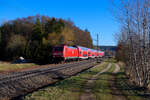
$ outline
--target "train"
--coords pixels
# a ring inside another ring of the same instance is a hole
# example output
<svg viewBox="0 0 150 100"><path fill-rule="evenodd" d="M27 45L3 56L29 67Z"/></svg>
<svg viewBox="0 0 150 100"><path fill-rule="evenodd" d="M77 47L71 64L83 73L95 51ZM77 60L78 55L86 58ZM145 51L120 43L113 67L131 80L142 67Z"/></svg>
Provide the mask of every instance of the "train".
<svg viewBox="0 0 150 100"><path fill-rule="evenodd" d="M89 59L99 58L104 56L104 51L98 50L93 49L80 46L76 45L72 46L64 45L60 45L53 47L52 53L54 60L54 62L58 62L65 61L63 62L70 61L77 60L75 61Z"/></svg>

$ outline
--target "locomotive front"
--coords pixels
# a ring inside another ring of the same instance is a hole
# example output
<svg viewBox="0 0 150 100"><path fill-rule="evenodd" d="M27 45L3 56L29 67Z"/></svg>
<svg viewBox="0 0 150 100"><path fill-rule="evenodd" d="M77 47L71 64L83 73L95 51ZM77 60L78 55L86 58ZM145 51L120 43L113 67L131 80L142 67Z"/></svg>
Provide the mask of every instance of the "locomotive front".
<svg viewBox="0 0 150 100"><path fill-rule="evenodd" d="M63 60L64 60L63 52L64 50L64 46L55 46L57 47L53 47L52 55L53 55L54 62L59 62Z"/></svg>

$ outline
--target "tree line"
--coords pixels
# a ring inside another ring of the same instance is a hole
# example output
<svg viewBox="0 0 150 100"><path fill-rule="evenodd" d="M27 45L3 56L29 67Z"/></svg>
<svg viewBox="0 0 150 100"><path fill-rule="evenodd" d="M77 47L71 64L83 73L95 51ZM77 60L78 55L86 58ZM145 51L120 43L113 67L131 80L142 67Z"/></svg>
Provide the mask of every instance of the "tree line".
<svg viewBox="0 0 150 100"><path fill-rule="evenodd" d="M22 56L26 58L26 59L30 59L34 61L44 61L49 62L52 57L52 50L53 46L60 45L60 44L75 45L79 45L91 48L93 47L92 43L92 39L90 35L90 33L87 29L83 30L74 25L73 21L55 18L51 18L47 16L35 15L37 16L30 16L26 18L20 18L10 21L3 23L0 27L0 60L13 60L20 56Z"/></svg>
<svg viewBox="0 0 150 100"><path fill-rule="evenodd" d="M117 16L115 16L118 20L121 26L121 28L119 34L116 35L118 42L117 52L116 56L117 60L121 60L121 61L125 62L126 65L125 70L127 75L133 83L140 87L148 87L148 86L150 83L150 1L148 0L121 0L119 6L116 5L115 8L118 8L113 11L117 12L114 14Z"/></svg>

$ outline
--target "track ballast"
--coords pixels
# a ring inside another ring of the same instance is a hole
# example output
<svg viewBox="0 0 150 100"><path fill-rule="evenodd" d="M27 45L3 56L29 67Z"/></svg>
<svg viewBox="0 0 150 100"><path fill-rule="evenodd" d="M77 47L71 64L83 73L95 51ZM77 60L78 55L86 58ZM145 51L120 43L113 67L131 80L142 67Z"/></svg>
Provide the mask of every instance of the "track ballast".
<svg viewBox="0 0 150 100"><path fill-rule="evenodd" d="M69 77L78 73L95 65L96 65L96 61L94 60L86 60L84 61L68 63L64 64L52 65L48 67L32 69L33 70L26 71L16 72L8 74L4 74L0 75L0 91L1 89L0 95L0 99L12 99L21 95L23 95L29 92L31 92L37 89L42 87L56 82L61 79L63 79Z"/></svg>

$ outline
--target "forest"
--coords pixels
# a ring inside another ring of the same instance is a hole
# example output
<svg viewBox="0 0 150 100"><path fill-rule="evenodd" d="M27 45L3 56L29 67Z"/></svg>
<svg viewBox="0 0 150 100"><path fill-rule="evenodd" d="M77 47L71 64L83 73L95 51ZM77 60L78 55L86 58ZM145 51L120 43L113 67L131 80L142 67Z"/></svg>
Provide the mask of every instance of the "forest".
<svg viewBox="0 0 150 100"><path fill-rule="evenodd" d="M93 47L92 40L90 33L87 29L83 30L76 26L74 24L70 19L66 20L59 18L55 18L53 17L51 18L47 16L35 15L37 16L29 16L25 18L18 18L14 20L8 21L4 23L0 26L0 60L7 60L11 61L14 60L20 56L22 56L27 59L34 61L46 62L50 62L52 57L52 48L57 45L63 44L72 45L78 45L91 48Z"/></svg>

